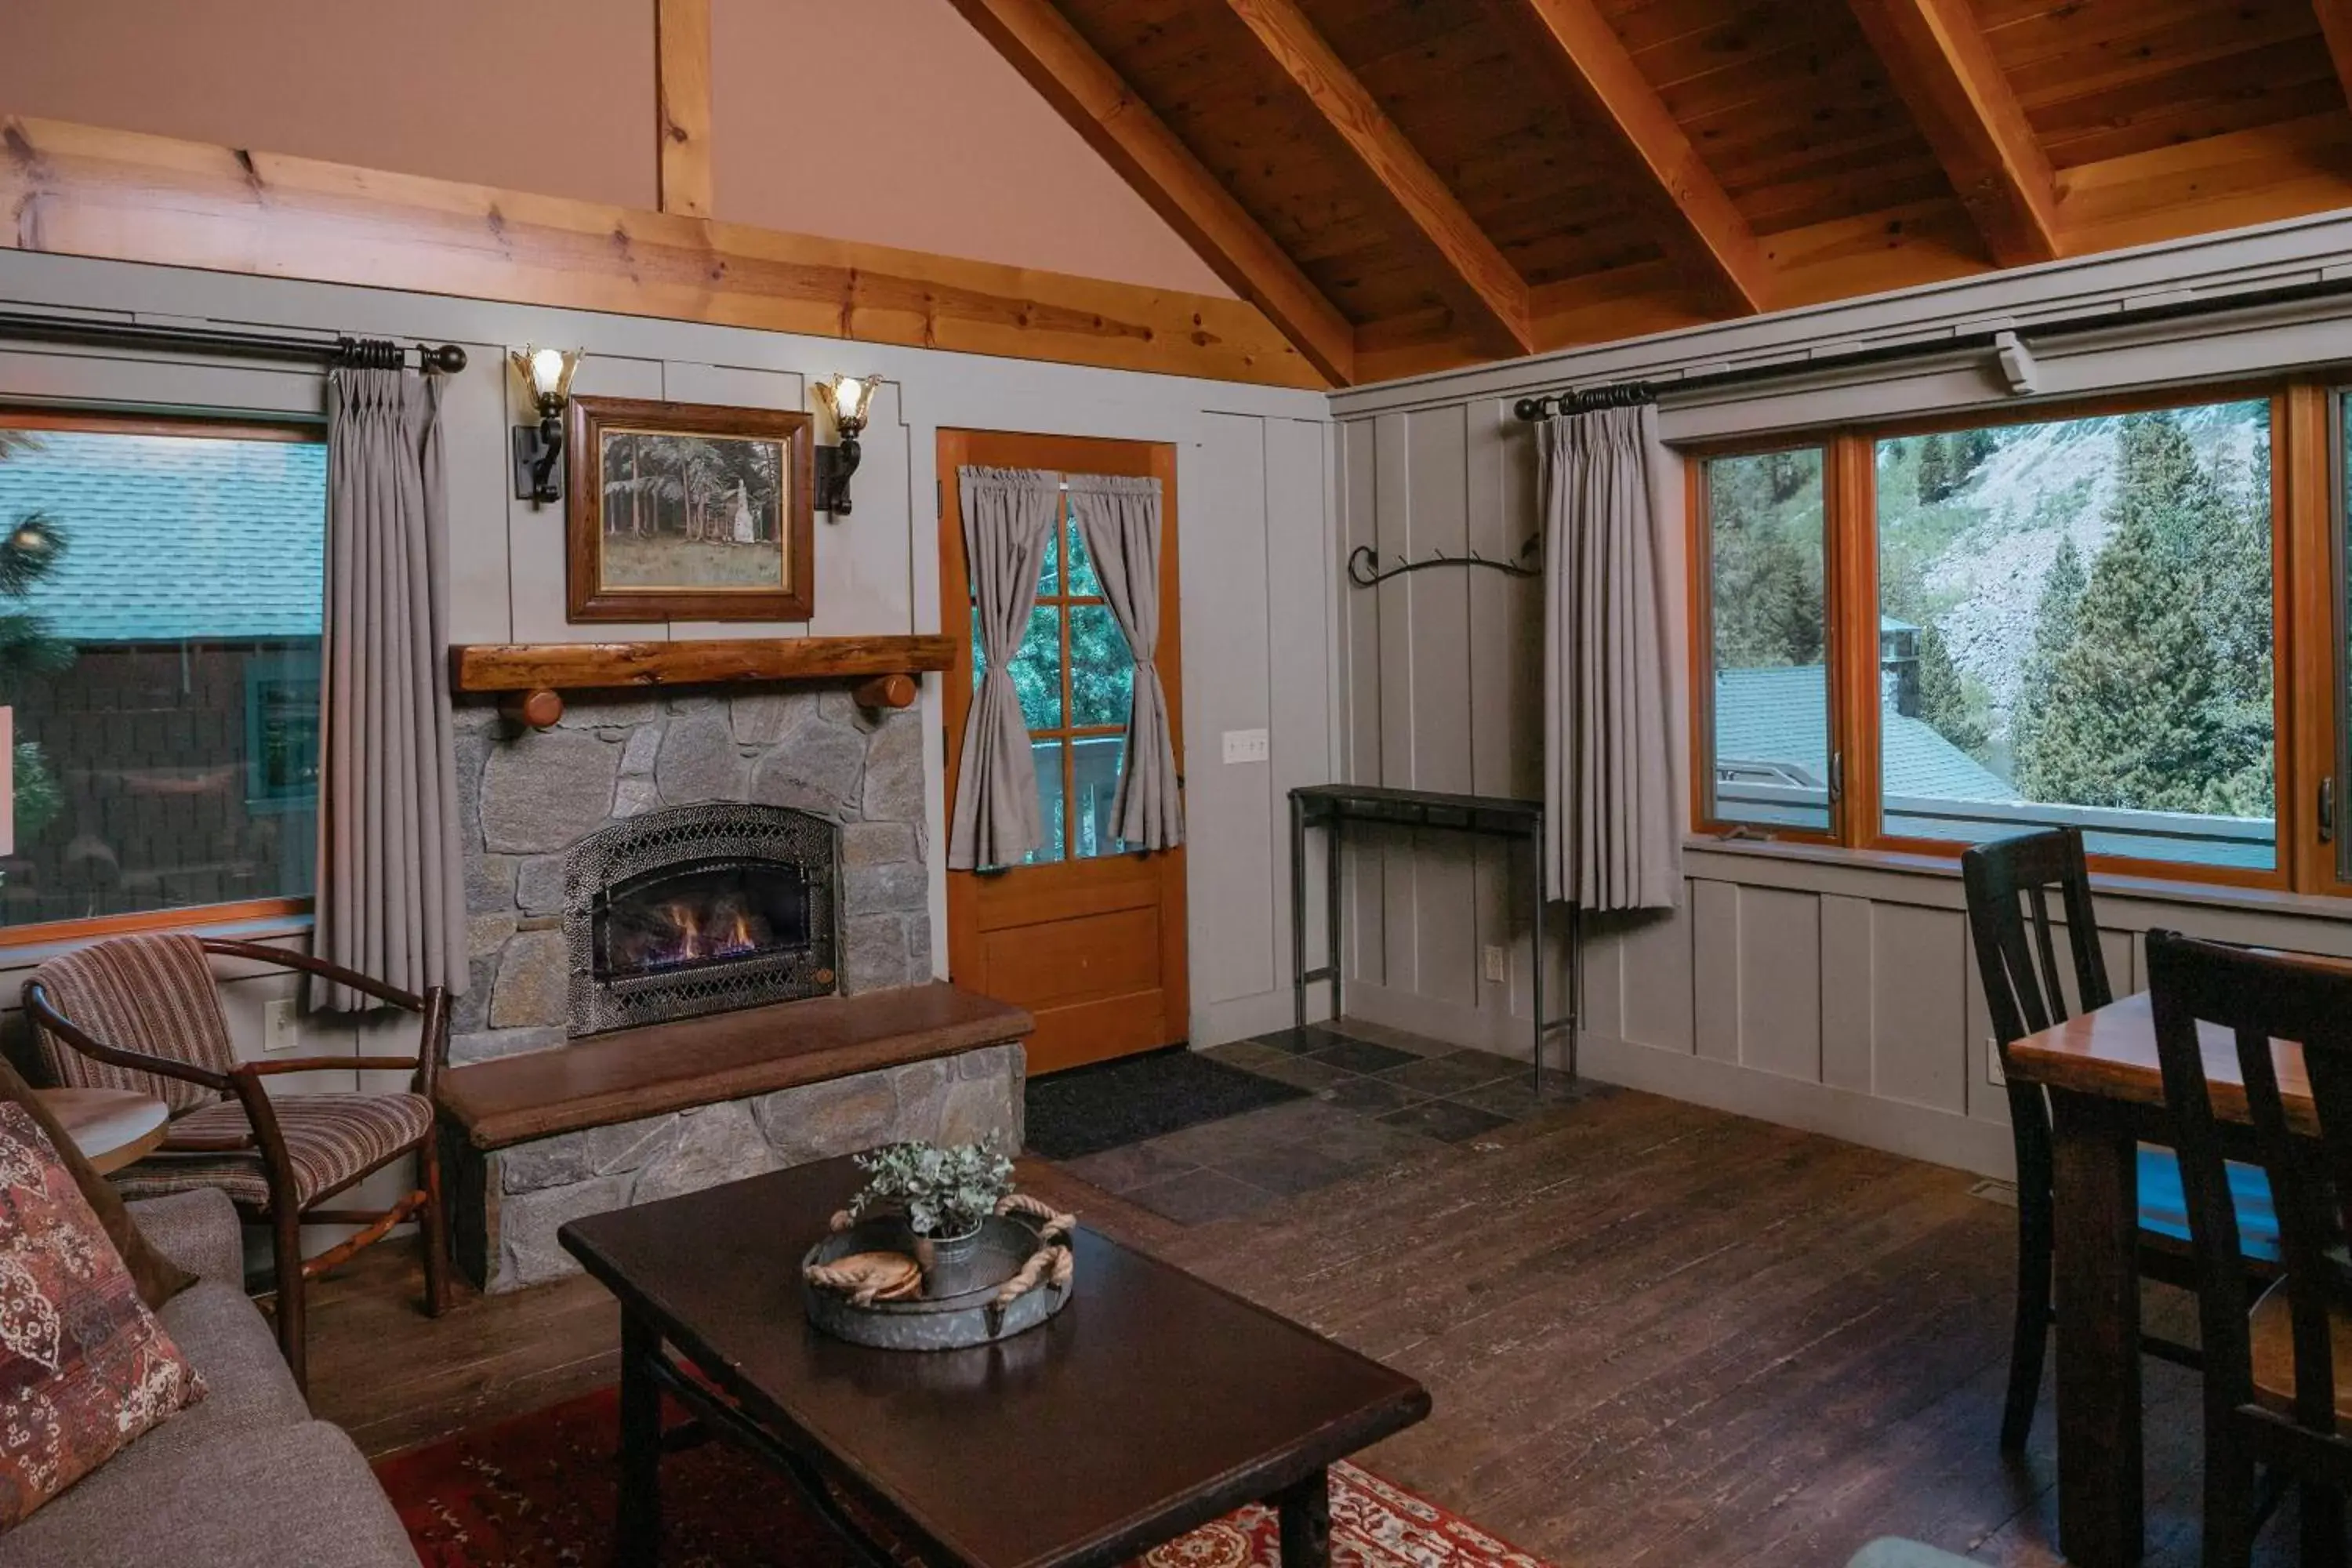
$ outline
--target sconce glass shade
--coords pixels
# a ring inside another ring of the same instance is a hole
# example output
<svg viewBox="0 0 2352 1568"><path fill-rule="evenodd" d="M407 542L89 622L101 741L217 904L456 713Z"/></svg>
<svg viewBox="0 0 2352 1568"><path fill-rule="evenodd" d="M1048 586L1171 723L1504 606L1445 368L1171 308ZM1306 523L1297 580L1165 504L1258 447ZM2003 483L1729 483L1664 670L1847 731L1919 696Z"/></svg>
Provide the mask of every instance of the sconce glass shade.
<svg viewBox="0 0 2352 1568"><path fill-rule="evenodd" d="M519 374L542 408L551 405L560 406L569 395L569 388L585 350L566 351L526 345L523 349L512 352L510 357Z"/></svg>
<svg viewBox="0 0 2352 1568"><path fill-rule="evenodd" d="M877 375L861 377L837 375L833 381L819 383L816 391L833 415L837 429L845 436L855 437L867 423L869 404L883 378Z"/></svg>

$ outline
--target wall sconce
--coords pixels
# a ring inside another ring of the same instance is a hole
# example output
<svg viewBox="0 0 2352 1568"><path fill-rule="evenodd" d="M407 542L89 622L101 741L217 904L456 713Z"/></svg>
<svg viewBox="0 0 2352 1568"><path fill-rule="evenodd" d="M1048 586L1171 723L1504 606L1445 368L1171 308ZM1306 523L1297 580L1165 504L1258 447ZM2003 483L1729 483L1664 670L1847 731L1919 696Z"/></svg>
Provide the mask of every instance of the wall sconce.
<svg viewBox="0 0 2352 1568"><path fill-rule="evenodd" d="M832 415L839 437L838 446L820 446L815 450L816 508L836 518L851 514L850 479L860 463L861 452L857 437L867 424L869 404L882 379L877 375L860 377L838 375L831 381L818 383L815 394Z"/></svg>
<svg viewBox="0 0 2352 1568"><path fill-rule="evenodd" d="M541 417L537 426L517 425L512 431L515 497L543 504L563 498L558 467L564 446L562 420L570 386L585 350L565 351L529 346L510 353L510 362L532 397Z"/></svg>

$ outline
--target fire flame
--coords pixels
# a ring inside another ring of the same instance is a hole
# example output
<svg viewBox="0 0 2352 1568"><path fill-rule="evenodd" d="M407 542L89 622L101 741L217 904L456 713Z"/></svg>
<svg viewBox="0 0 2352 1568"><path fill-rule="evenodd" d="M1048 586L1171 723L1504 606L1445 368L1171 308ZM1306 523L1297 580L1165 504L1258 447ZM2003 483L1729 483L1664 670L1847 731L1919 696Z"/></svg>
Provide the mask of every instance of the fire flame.
<svg viewBox="0 0 2352 1568"><path fill-rule="evenodd" d="M704 908L694 900L674 900L664 904L661 911L671 930L670 941L658 943L646 955L649 968L730 957L756 951L761 944L747 911L740 904L728 900L706 925Z"/></svg>

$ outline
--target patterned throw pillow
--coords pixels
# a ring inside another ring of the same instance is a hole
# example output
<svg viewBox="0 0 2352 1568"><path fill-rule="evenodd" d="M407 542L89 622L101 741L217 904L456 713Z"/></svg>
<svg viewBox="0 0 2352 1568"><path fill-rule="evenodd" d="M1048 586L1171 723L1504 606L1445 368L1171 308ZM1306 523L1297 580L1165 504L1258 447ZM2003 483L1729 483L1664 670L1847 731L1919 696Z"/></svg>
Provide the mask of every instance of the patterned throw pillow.
<svg viewBox="0 0 2352 1568"><path fill-rule="evenodd" d="M153 1314L141 1302L131 1275L44 1133L22 1105L0 1101L0 1531L11 1528L163 1419L203 1397L205 1386Z"/></svg>

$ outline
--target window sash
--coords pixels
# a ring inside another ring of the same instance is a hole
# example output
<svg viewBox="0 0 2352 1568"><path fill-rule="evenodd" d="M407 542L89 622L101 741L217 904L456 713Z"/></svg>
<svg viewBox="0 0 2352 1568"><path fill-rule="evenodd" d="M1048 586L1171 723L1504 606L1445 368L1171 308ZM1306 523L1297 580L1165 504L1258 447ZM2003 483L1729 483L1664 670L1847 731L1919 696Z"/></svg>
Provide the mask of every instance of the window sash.
<svg viewBox="0 0 2352 1568"><path fill-rule="evenodd" d="M1969 842L1885 832L1881 763L1879 603L1875 452L1880 440L2027 422L2051 422L2267 397L2271 415L2273 680L2274 865L2263 870L2101 852L2090 856L2096 869L2152 879L2352 895L2352 842L2320 842L2317 805L2322 779L2335 780L2339 826L2347 816L2343 784L2352 776L2352 660L2337 630L2345 622L2344 395L2315 383L2242 383L1841 427L1801 441L1785 437L1717 440L1685 446L1690 620L1692 817L1695 833L1724 837L1765 834L1777 840L1956 859ZM1706 466L1711 459L1825 446L1824 578L1832 757L1841 760L1830 832L1815 833L1740 822L1714 813L1712 521L1707 510Z"/></svg>
<svg viewBox="0 0 2352 1568"><path fill-rule="evenodd" d="M327 436L323 420L266 416L185 416L89 408L29 407L0 404L0 429L123 436L170 437L324 445ZM256 925L281 929L299 928L314 911L312 896L261 897L0 926L0 949L54 944L145 931L234 925Z"/></svg>

